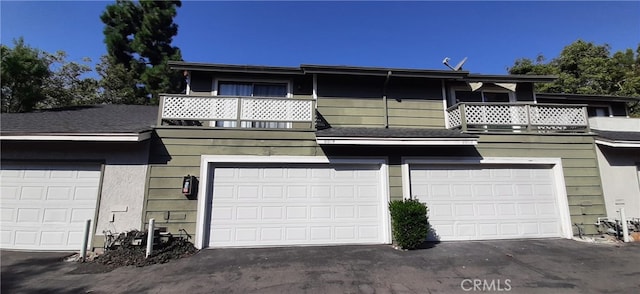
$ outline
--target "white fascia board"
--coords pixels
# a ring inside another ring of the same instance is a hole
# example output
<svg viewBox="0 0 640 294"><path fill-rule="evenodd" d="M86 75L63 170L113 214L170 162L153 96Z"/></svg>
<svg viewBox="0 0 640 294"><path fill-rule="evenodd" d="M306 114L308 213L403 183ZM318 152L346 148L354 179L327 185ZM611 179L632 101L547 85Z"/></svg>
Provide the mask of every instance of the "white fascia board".
<svg viewBox="0 0 640 294"><path fill-rule="evenodd" d="M595 140L596 144L608 146L612 147L631 148L640 148L640 142L634 141L611 141L599 140Z"/></svg>
<svg viewBox="0 0 640 294"><path fill-rule="evenodd" d="M18 135L0 136L0 140L13 140L36 141L86 141L109 142L138 142L146 140L151 137L151 132L145 132L143 133L123 133L105 134L101 133L63 134L49 135L45 134L37 135Z"/></svg>
<svg viewBox="0 0 640 294"><path fill-rule="evenodd" d="M427 139L423 138L378 138L356 137L318 137L316 140L318 144L323 145L433 145L440 146L463 145L477 145L478 141L476 138L431 138Z"/></svg>

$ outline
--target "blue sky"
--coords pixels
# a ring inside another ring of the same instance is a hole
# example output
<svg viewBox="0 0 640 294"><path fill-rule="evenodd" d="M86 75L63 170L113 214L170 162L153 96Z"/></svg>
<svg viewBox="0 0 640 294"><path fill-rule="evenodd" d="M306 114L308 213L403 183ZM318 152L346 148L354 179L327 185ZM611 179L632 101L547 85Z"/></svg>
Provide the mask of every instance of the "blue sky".
<svg viewBox="0 0 640 294"><path fill-rule="evenodd" d="M557 56L563 47L578 39L611 45L613 51L631 48L635 50L640 42L640 2L367 2L222 2L184 1L175 21L179 26L179 32L173 44L181 48L184 60L195 62L291 66L303 64L316 64L445 69L441 62L447 55L454 63L468 56L464 69L473 72L489 74L504 74L518 57L534 58L539 52L549 58ZM65 50L73 61L87 56L96 61L106 52L102 33L103 25L98 17L110 2L94 1L71 2L50 1L44 2L0 1L1 43L12 46L12 39L23 36L27 44L46 51Z"/></svg>

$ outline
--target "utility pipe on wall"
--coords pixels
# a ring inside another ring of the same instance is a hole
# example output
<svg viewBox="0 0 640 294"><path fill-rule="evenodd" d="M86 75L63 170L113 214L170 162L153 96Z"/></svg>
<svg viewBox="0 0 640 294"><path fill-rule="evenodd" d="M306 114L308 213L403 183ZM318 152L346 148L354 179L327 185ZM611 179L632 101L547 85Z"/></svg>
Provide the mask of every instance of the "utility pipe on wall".
<svg viewBox="0 0 640 294"><path fill-rule="evenodd" d="M385 123L384 127L387 128L389 127L389 116L388 112L387 93L387 86L389 82L392 72L390 71L388 71L384 84L383 89L383 95L384 113Z"/></svg>
<svg viewBox="0 0 640 294"><path fill-rule="evenodd" d="M148 231L147 238L147 242L146 253L145 258L147 258L151 255L153 247L154 228L155 222L155 218L154 220L153 218L149 220Z"/></svg>

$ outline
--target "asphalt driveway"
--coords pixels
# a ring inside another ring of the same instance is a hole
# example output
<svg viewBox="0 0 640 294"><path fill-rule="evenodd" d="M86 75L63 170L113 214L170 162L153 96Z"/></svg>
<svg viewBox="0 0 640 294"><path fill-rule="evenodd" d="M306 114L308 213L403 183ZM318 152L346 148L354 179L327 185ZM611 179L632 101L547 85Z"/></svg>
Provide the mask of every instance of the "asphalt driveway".
<svg viewBox="0 0 640 294"><path fill-rule="evenodd" d="M161 265L121 268L105 273L87 273L87 268L79 267L78 263L62 262L65 253L1 252L1 293L263 293L462 293L495 292L530 293L640 293L640 243L617 246L555 239L557 240L532 240L440 243L431 248L412 251L398 251L389 246L350 246L204 250L193 256Z"/></svg>

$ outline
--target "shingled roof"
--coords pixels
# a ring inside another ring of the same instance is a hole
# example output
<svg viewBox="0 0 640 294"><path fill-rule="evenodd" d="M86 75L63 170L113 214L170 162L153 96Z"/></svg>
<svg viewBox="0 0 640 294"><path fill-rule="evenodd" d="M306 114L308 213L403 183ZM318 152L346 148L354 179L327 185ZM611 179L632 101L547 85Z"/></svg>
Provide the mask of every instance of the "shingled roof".
<svg viewBox="0 0 640 294"><path fill-rule="evenodd" d="M51 134L84 134L91 133L95 134L132 133L140 133L152 130L152 126L156 123L158 112L158 106L128 105L91 105L42 110L26 113L2 113L0 131L3 136L14 135Z"/></svg>

